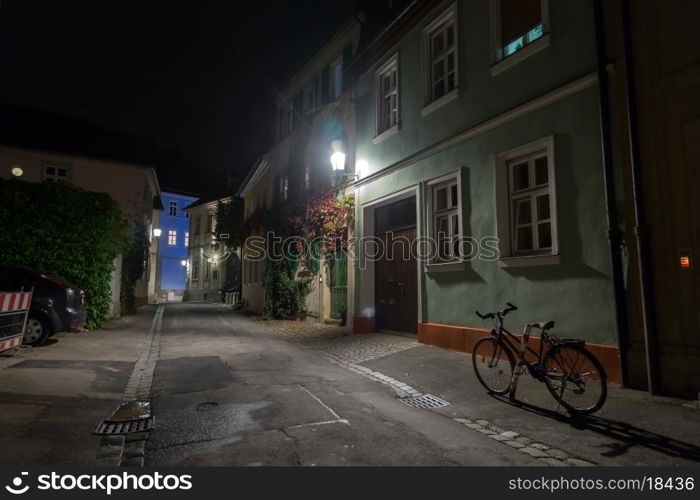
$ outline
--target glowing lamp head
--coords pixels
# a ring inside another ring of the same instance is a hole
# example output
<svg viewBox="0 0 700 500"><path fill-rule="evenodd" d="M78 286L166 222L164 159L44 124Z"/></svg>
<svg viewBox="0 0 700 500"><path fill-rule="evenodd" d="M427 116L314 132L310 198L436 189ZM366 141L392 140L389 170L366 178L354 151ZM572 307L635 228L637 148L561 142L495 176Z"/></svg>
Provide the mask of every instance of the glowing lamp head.
<svg viewBox="0 0 700 500"><path fill-rule="evenodd" d="M162 233L161 229L159 228L154 228L153 231L153 235L156 237L160 237Z"/></svg>
<svg viewBox="0 0 700 500"><path fill-rule="evenodd" d="M187 260L182 260L181 263L182 266L187 266Z"/></svg>
<svg viewBox="0 0 700 500"><path fill-rule="evenodd" d="M13 176L18 177L22 176L23 174L24 173L22 168L18 166L12 168L11 172Z"/></svg>
<svg viewBox="0 0 700 500"><path fill-rule="evenodd" d="M344 170L345 164L346 155L340 151L335 151L331 156L331 164L334 171L339 171Z"/></svg>

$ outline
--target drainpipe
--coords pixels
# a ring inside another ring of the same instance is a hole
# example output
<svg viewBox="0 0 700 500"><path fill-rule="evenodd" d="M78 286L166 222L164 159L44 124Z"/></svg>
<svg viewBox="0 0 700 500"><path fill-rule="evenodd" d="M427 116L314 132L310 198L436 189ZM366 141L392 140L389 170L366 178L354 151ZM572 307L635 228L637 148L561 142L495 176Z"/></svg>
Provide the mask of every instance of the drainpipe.
<svg viewBox="0 0 700 500"><path fill-rule="evenodd" d="M638 270L642 303L642 313L643 327L646 351L646 361L648 388L649 393L653 395L658 394L660 382L658 364L656 323L653 290L653 285L649 254L649 237L644 205L641 163L639 152L638 121L636 101L636 90L632 51L630 9L628 0L621 0L622 10L623 43L625 64L625 86L628 134L635 219L635 231L638 261Z"/></svg>
<svg viewBox="0 0 700 500"><path fill-rule="evenodd" d="M609 251L614 297L614 304L619 355L620 375L623 387L628 385L628 366L627 362L628 334L628 322L623 270L621 254L622 237L618 225L617 205L615 191L611 131L608 76L606 68L606 47L601 0L594 0L595 39L596 43L600 118L600 126L606 215Z"/></svg>

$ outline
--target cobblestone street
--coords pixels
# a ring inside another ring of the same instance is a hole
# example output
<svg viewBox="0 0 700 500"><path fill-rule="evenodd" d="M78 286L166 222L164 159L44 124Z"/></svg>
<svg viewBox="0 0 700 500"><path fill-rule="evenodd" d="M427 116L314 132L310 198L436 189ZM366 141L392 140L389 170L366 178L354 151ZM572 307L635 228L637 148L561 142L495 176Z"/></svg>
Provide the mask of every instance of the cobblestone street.
<svg viewBox="0 0 700 500"><path fill-rule="evenodd" d="M333 356L348 363L361 363L420 346L414 339L392 335L382 334L352 335L346 327L319 323L314 321L261 321L271 330L284 336L296 343Z"/></svg>

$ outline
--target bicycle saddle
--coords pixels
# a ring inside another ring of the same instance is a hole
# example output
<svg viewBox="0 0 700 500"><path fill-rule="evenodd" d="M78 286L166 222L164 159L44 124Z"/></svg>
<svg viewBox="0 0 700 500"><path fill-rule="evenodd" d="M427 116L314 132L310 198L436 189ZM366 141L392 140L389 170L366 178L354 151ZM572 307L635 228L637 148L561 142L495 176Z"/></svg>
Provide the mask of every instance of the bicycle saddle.
<svg viewBox="0 0 700 500"><path fill-rule="evenodd" d="M546 322L532 323L526 326L539 328L541 330L547 330L554 327L555 323L555 321L551 320Z"/></svg>

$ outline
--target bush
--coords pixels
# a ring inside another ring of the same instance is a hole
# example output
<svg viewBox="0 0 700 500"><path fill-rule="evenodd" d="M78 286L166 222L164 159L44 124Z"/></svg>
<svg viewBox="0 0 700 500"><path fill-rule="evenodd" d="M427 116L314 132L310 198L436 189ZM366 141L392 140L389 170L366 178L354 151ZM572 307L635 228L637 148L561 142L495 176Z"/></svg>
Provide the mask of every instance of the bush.
<svg viewBox="0 0 700 500"><path fill-rule="evenodd" d="M85 296L86 326L91 329L101 326L109 312L110 302L110 284L114 258L125 249L128 225L117 203L109 195L87 191L69 184L52 182L30 183L15 179L9 180L0 180L0 263L23 266L54 274L64 280L84 290Z"/></svg>
<svg viewBox="0 0 700 500"><path fill-rule="evenodd" d="M294 280L291 275L290 262L285 260L279 261L267 260L265 276L265 301L262 313L265 319L285 319L294 318L305 311L305 299L311 279L304 279Z"/></svg>

